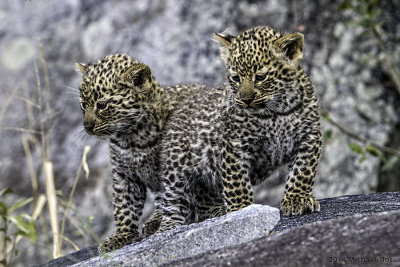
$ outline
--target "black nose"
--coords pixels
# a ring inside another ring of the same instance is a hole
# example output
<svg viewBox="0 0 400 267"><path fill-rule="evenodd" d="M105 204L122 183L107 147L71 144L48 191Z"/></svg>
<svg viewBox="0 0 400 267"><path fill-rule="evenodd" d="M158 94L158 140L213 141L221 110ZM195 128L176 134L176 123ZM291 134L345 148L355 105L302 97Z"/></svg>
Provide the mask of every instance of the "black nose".
<svg viewBox="0 0 400 267"><path fill-rule="evenodd" d="M90 132L94 129L95 125L95 123L93 122L84 121L83 123L85 130Z"/></svg>
<svg viewBox="0 0 400 267"><path fill-rule="evenodd" d="M244 98L241 99L245 104L250 105L253 101L255 97L253 95L251 98L243 99Z"/></svg>

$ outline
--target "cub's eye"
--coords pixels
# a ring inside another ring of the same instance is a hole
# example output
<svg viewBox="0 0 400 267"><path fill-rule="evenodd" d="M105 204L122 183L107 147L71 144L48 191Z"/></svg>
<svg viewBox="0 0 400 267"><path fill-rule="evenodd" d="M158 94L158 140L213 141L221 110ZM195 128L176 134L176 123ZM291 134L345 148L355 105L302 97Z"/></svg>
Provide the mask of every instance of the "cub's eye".
<svg viewBox="0 0 400 267"><path fill-rule="evenodd" d="M85 111L86 109L86 104L84 102L80 102L80 106L82 111Z"/></svg>
<svg viewBox="0 0 400 267"><path fill-rule="evenodd" d="M237 75L233 75L235 76L231 76L231 80L238 83L240 82L240 77Z"/></svg>
<svg viewBox="0 0 400 267"><path fill-rule="evenodd" d="M103 102L98 102L97 105L97 109L100 110L105 109L106 108L108 103L105 101Z"/></svg>
<svg viewBox="0 0 400 267"><path fill-rule="evenodd" d="M266 74L260 74L255 76L255 81L258 82L265 80L266 76Z"/></svg>

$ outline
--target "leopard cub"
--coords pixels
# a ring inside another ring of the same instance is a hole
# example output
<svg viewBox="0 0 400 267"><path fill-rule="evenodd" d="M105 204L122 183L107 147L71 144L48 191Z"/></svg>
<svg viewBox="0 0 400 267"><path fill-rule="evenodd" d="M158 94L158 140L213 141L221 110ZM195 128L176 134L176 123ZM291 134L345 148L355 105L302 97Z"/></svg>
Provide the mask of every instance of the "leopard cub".
<svg viewBox="0 0 400 267"><path fill-rule="evenodd" d="M228 206L228 211L236 210L253 203L253 198L251 186L262 183L279 165L288 164L289 174L285 187L285 194L281 204L281 211L286 215L304 214L319 210L319 203L311 194L322 145L322 140L318 102L311 82L300 64L303 54L304 36L299 33L281 34L266 25L247 30L236 37L226 34L215 34L215 39L220 45L221 57L227 69L227 82L225 87L231 97L230 100L233 105L229 123L225 127L223 140L221 169L224 188L223 192Z"/></svg>
<svg viewBox="0 0 400 267"><path fill-rule="evenodd" d="M80 86L80 103L84 115L83 124L87 133L109 141L110 159L112 165L114 220L116 227L115 233L101 242L99 252L108 252L119 248L133 241L139 240L144 237L139 231L139 222L146 198L146 190L158 192L163 188L156 174L159 163L159 143L162 130L171 107L168 96L155 80L149 67L123 54L118 54L105 57L92 64L76 64L77 69L83 74ZM145 236L154 233L159 226L160 214L156 211L154 219L149 221L145 226Z"/></svg>
<svg viewBox="0 0 400 267"><path fill-rule="evenodd" d="M193 200L198 198L201 210L206 210L209 217L216 216L248 206L254 202L252 186L260 184L275 170L286 163L290 171L285 188L285 194L281 204L281 211L286 215L304 214L319 210L319 204L312 194L312 189L321 150L322 142L318 103L312 84L300 63L302 57L303 37L300 33L282 35L268 26L251 28L237 36L222 34L215 34L215 39L220 45L221 57L227 69L227 79L225 85L219 88L202 88L193 92L190 97L181 102L168 120L163 138L163 148L161 152L161 174L165 190L162 194L162 204L163 216L159 232L174 228L187 222ZM212 198L197 195L198 188L204 188L200 192L212 192Z"/></svg>

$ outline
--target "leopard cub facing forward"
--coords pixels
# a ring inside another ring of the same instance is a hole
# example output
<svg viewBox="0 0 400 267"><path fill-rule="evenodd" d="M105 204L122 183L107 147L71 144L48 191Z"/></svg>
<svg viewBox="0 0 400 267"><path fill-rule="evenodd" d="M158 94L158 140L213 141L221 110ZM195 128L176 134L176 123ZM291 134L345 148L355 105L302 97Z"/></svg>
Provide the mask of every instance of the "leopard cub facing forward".
<svg viewBox="0 0 400 267"><path fill-rule="evenodd" d="M319 204L312 194L312 188L321 150L322 143L318 104L313 87L300 63L302 57L303 37L300 33L282 35L268 27L256 27L236 36L224 34L215 34L216 41L220 44L221 56L227 69L227 81L223 87L198 90L180 104L167 122L161 156L162 164L161 173L165 190L162 196L163 217L159 232L185 224L190 213L190 204L192 199L202 198L192 189L200 183L207 187L204 191L217 191L222 197L216 199L208 206L207 200L201 209L208 210L211 216L237 210L254 203L252 186L260 184L275 170L282 165L287 164L289 169L284 198L281 203L281 211L286 215L304 214L319 210Z"/></svg>
<svg viewBox="0 0 400 267"><path fill-rule="evenodd" d="M81 108L84 114L83 124L86 132L103 139L109 139L110 159L112 165L114 220L116 227L115 233L101 242L99 248L100 252L108 252L121 247L133 241L141 239L143 235L139 232L139 222L146 198L146 190L149 189L154 192L158 192L163 188L156 174L159 163L159 143L162 130L171 107L168 96L155 80L149 67L123 54L117 54L105 57L92 64L76 64L77 68L82 74L82 81L80 85L80 96ZM145 229L148 234L154 233L158 227L160 213L155 212L156 217L146 225Z"/></svg>
<svg viewBox="0 0 400 267"><path fill-rule="evenodd" d="M285 194L281 204L281 211L286 215L304 214L319 210L319 204L312 194L312 189L322 146L322 140L318 102L311 81L304 71L300 63L303 53L303 47L304 39L302 34L294 33L282 35L268 26L262 26L248 30L237 36L233 36L225 34L214 34L220 45L221 57L227 69L227 80L226 88L231 96L230 100L233 105L231 119L224 131L222 150L222 178L224 186L224 194L229 211L236 210L252 203L253 199L251 185L260 184L278 167L284 164L288 164L289 174L285 187Z"/></svg>

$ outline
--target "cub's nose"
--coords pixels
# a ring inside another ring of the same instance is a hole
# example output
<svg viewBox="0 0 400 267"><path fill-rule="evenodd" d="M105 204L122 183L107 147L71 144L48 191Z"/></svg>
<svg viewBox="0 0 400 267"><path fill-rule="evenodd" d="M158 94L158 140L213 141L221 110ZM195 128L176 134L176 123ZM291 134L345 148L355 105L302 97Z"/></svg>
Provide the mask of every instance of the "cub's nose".
<svg viewBox="0 0 400 267"><path fill-rule="evenodd" d="M249 105L252 103L255 97L253 95L253 97L245 99L242 98L241 100L246 104Z"/></svg>
<svg viewBox="0 0 400 267"><path fill-rule="evenodd" d="M84 121L83 124L86 131L91 132L92 132L95 126L95 123L91 121Z"/></svg>
<svg viewBox="0 0 400 267"><path fill-rule="evenodd" d="M250 105L254 100L256 96L256 93L253 91L248 90L240 92L240 100L244 102L246 105Z"/></svg>

